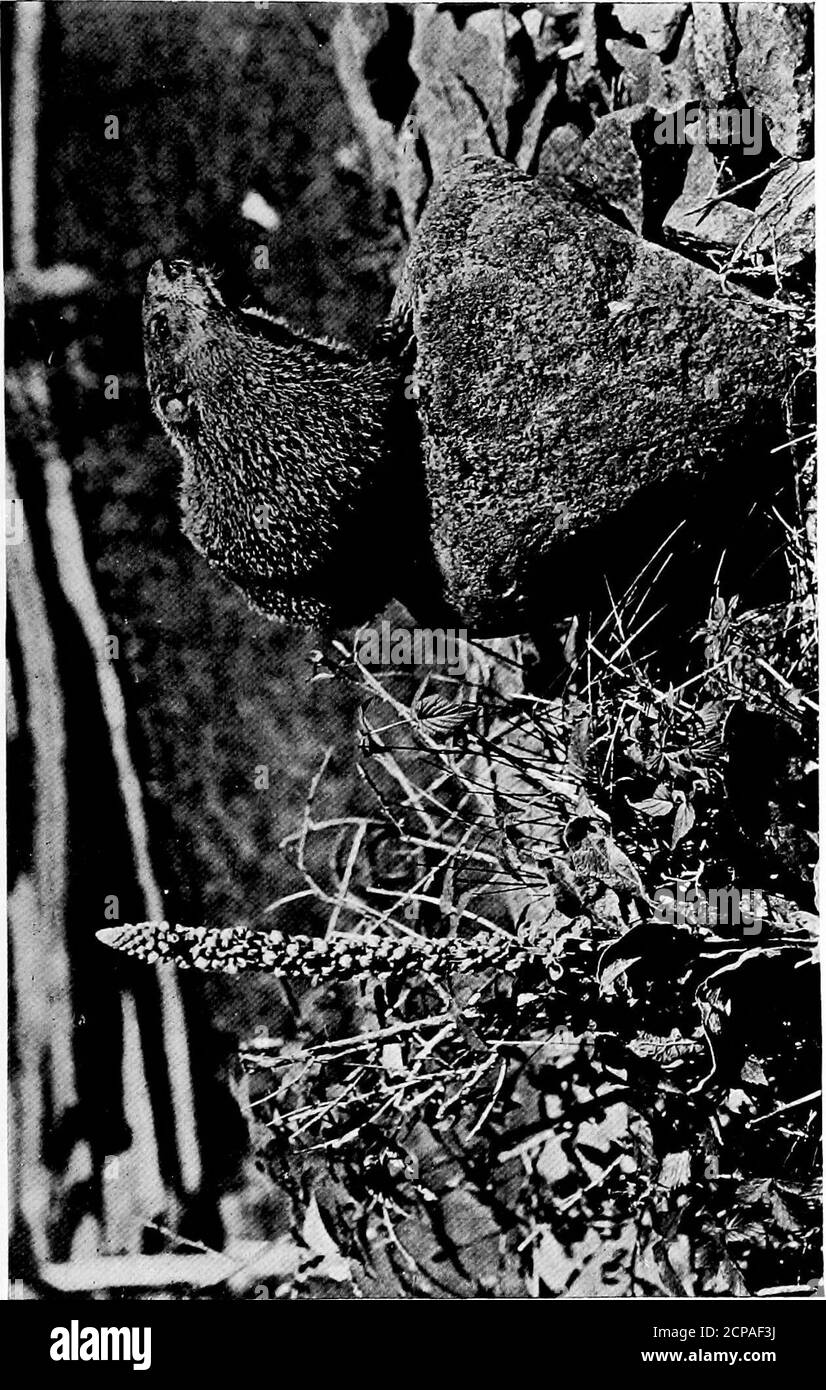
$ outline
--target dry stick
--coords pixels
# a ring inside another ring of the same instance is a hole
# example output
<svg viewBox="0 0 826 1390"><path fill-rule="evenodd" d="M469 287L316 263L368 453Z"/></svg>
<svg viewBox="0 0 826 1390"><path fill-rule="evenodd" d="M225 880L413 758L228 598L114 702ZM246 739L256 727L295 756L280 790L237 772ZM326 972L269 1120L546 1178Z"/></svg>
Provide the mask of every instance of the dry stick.
<svg viewBox="0 0 826 1390"><path fill-rule="evenodd" d="M560 1203L557 1210L561 1212L567 1211L582 1201L586 1195L601 1186L610 1173L621 1164L626 1155L621 1154L613 1161L586 1186Z"/></svg>
<svg viewBox="0 0 826 1390"><path fill-rule="evenodd" d="M617 717L611 734L602 768L601 780L604 781L609 765L613 759L613 755L616 739L622 726L620 712ZM613 786L613 777L611 785Z"/></svg>
<svg viewBox="0 0 826 1390"><path fill-rule="evenodd" d="M788 190L783 189L774 199L760 214L755 216L746 231L740 239L732 252L726 265L721 273L721 278L724 283L729 273L737 273L737 259L748 243L776 207L790 196ZM765 172L770 173L773 169L782 167L784 162L789 163L789 157L785 157ZM813 178L813 174L806 174L798 183L798 189ZM775 279L779 290L781 287L777 278L777 267L775 258ZM727 196L734 190L728 190ZM755 178L762 177L758 174Z"/></svg>
<svg viewBox="0 0 826 1390"><path fill-rule="evenodd" d="M455 1108L475 1086L483 1075L496 1062L497 1052L490 1052L481 1063L472 1068L469 1077L457 1091L452 1095L445 1096L444 1100L439 1108L439 1118L444 1117L451 1108Z"/></svg>
<svg viewBox="0 0 826 1390"><path fill-rule="evenodd" d="M47 1260L49 1252L43 1218L49 1203L51 1179L41 1153L49 1119L44 1112L41 1042L47 1044L53 1108L59 1113L76 1104L76 1086L71 1041L73 1028L69 963L61 928L65 909L67 824L64 710L52 631L25 520L19 544L8 549L8 594L19 640L34 766L32 779L34 834L32 877L17 881L9 899L9 930L12 969L20 1013L17 1043L20 1054L13 1092L19 1106L16 1139L19 1163L11 1165L15 1192L10 1200L20 1206L39 1261ZM38 1012L48 999L48 1028L44 1037L32 1018L32 1008ZM32 982L38 987L31 998Z"/></svg>
<svg viewBox="0 0 826 1390"><path fill-rule="evenodd" d="M817 640L817 632L813 631L803 645L801 651L792 664L788 669L787 675L791 676L792 674L802 662L807 654L810 648Z"/></svg>
<svg viewBox="0 0 826 1390"><path fill-rule="evenodd" d="M375 1045L402 1034L414 1033L422 1029L447 1025L455 1026L455 1018L452 1013L445 1012L418 1020L392 1025L340 1039L335 1039L314 1045L296 1052L266 1061L268 1067L291 1065L296 1062L338 1060L341 1054ZM261 1048L283 1048L283 1039L255 1039L255 1046ZM242 1054L252 1058L256 1055L248 1042L241 1045Z"/></svg>
<svg viewBox="0 0 826 1390"><path fill-rule="evenodd" d="M331 829L339 829L350 826L381 826L382 822L378 818L365 816L345 816L316 821L310 820L308 829L311 833L316 833ZM300 831L294 831L283 837L279 842L279 848L283 848L300 837Z"/></svg>
<svg viewBox="0 0 826 1390"><path fill-rule="evenodd" d="M529 762L521 762L517 756L510 754L499 756L500 750L498 745L494 743L489 745L498 755L494 759L483 745L477 752L471 750L471 756L485 758L490 764L509 765L523 776L524 781L531 784L528 790L520 791L512 788L503 794L513 802L525 801L533 805L538 794L564 795L567 789L556 784L570 782L576 786L576 780L572 772L560 763L553 774L547 773L543 776L538 772L533 774ZM467 791L481 790L487 797L490 793L490 783L462 768L453 775ZM479 809L478 817L493 818L492 813ZM412 746L399 751L416 751ZM422 789L418 788L417 795L423 795ZM427 757L423 756L423 762L427 763Z"/></svg>
<svg viewBox="0 0 826 1390"><path fill-rule="evenodd" d="M769 453L783 453L783 449L792 449L799 443L808 443L813 439L819 438L815 430L811 430L811 434L805 435L798 435L796 439L791 439L786 443L779 443L776 449L770 449ZM777 513L776 507L772 507L773 512ZM784 525L789 524L784 521Z"/></svg>
<svg viewBox="0 0 826 1390"><path fill-rule="evenodd" d="M488 929L498 933L518 945L515 935L486 917L458 908L453 909L457 915L481 924ZM419 901L430 905L441 906L441 899L434 896L418 893L410 893L410 897L415 901ZM379 895L396 897L395 891L371 886L366 891Z"/></svg>
<svg viewBox="0 0 826 1390"><path fill-rule="evenodd" d="M297 864L299 869L305 871L304 852L310 824L310 811L322 779L334 751L334 745L329 745L324 752L320 766L311 781L304 808L302 827L299 837L297 856Z"/></svg>
<svg viewBox="0 0 826 1390"><path fill-rule="evenodd" d="M404 827L401 821L389 804L385 795L372 774L359 759L355 764L357 776L368 786L378 802L385 815L400 836L404 834Z"/></svg>
<svg viewBox="0 0 826 1390"><path fill-rule="evenodd" d="M779 1107L767 1114L748 1121L746 1127L754 1127L773 1119L782 1114L806 1104L813 1103L821 1097L821 1090L819 1089L811 1093Z"/></svg>
<svg viewBox="0 0 826 1390"><path fill-rule="evenodd" d="M477 820L461 821L461 815L465 802L470 799L471 793L467 790L456 808L451 809L436 797L428 787L413 787L406 778L402 784L408 798L404 804L413 806L428 829L432 828L434 836L441 828L442 832L452 821L459 819L462 824L479 827ZM419 800L424 800L430 803L447 818L439 829L435 824L418 805ZM452 769L449 774L436 779L434 785L442 781L452 780L455 775ZM392 775L391 769L388 764L385 769ZM394 758L391 760L397 768L398 762ZM384 755L379 760L384 767Z"/></svg>
<svg viewBox="0 0 826 1390"><path fill-rule="evenodd" d="M386 687L381 684L365 666L349 654L343 644L337 641L332 645L349 660L353 661L364 683L376 695L390 705L404 723L413 730L419 740L443 767L448 751L428 734L424 723L405 705L390 694ZM412 786L396 763L396 768L412 794ZM449 768L451 774L456 775L455 768ZM416 799L415 793L412 799L415 805Z"/></svg>
<svg viewBox="0 0 826 1390"><path fill-rule="evenodd" d="M760 657L755 657L755 664L759 666L775 679L781 686L785 690L796 690L792 683L786 679L764 659ZM819 706L806 696L800 693L800 700L816 713L819 713Z"/></svg>
<svg viewBox="0 0 826 1390"><path fill-rule="evenodd" d="M653 592L656 585L673 561L675 552L671 551L664 559L654 575L648 587L628 618L629 624L633 624L636 619Z"/></svg>
<svg viewBox="0 0 826 1390"><path fill-rule="evenodd" d="M666 609L666 605L662 605L638 628L631 634L613 654L614 661L625 655L630 647L642 634ZM641 682L644 678L639 672L633 659L629 657L632 672ZM624 635L619 624L620 636Z"/></svg>
<svg viewBox="0 0 826 1390"><path fill-rule="evenodd" d="M463 855L465 859L475 861L496 868L500 867L499 862L495 856L476 849L469 849L463 845ZM451 846L441 841L432 841L412 835L407 837L410 843L422 848L449 851L460 846ZM472 831L474 826L468 826L460 844L461 846Z"/></svg>
<svg viewBox="0 0 826 1390"><path fill-rule="evenodd" d="M372 1115L371 1119L374 1123L389 1107L394 1105L401 1092L412 1087L431 1084L425 1092L413 1098L414 1103L420 1106L430 1096L440 1090L444 1090L444 1082L440 1079L434 1080L429 1074L412 1076L391 1086L388 1094Z"/></svg>
<svg viewBox="0 0 826 1390"><path fill-rule="evenodd" d="M408 799L408 804L412 806L420 817L429 833L435 838L438 832L435 822L419 804L422 794L421 789L415 788L398 763L397 759L388 752L378 756L377 760L401 787Z"/></svg>
<svg viewBox="0 0 826 1390"><path fill-rule="evenodd" d="M349 892L349 888L352 877L366 832L366 826L363 824L358 826L354 834L341 882L339 894L329 917L326 934L330 935L334 932L345 900Z"/></svg>
<svg viewBox="0 0 826 1390"><path fill-rule="evenodd" d="M767 178L792 162L791 157L782 155L779 160L764 170L745 180L727 189L687 212L685 216L696 216L709 210L721 202L728 201L733 193L737 193L758 181Z"/></svg>
<svg viewBox="0 0 826 1390"><path fill-rule="evenodd" d="M39 112L39 57L43 23L43 6L40 0L15 8L14 25L10 147L9 153L10 183L11 263L17 273L35 269L37 258L36 230L37 216L37 119Z"/></svg>
<svg viewBox="0 0 826 1390"><path fill-rule="evenodd" d="M393 1246L398 1249L407 1268L416 1274L421 1273L420 1268L415 1259L401 1242L392 1224L386 1201L382 1201L382 1220L389 1239Z"/></svg>
<svg viewBox="0 0 826 1390"><path fill-rule="evenodd" d="M315 896L313 889L308 888L282 896L264 907L263 914L269 914L274 912L280 907L286 905L292 902Z"/></svg>
<svg viewBox="0 0 826 1390"><path fill-rule="evenodd" d="M392 918L387 918L371 905L349 892L342 901L342 906L360 918L368 918L381 924L387 923L403 934L424 941L428 940L422 934ZM308 871L304 870L305 881L310 885L318 900L332 908L338 899L325 890L312 876ZM339 937L347 934L337 931ZM358 940L357 933L353 939Z"/></svg>
<svg viewBox="0 0 826 1390"><path fill-rule="evenodd" d="M69 964L60 930L65 905L67 796L65 780L65 733L63 704L55 648L22 504L16 503L24 522L19 546L8 551L8 591L18 630L28 709L28 729L33 745L34 838L32 876L20 876L9 904L9 928L12 939L12 967L18 980L21 1013L28 1018L32 1001L25 998L35 972L53 1011L49 1056L54 1105L69 1109L76 1099L76 1085L71 1047L53 1046L57 1035L68 1041L72 1035ZM15 7L9 140L10 172L11 265L18 272L30 271L36 264L37 176L37 119L39 108L39 59L43 17L42 3ZM46 1259L49 1245L44 1221L52 1184L42 1154L46 1118L41 1071L43 1062L34 1028L20 1027L21 1064L18 1077L20 1114L15 1138L22 1160L13 1176L13 1201L18 1199L39 1261Z"/></svg>
<svg viewBox="0 0 826 1390"><path fill-rule="evenodd" d="M576 780L564 760L563 750L558 747L545 747L541 756L534 755L524 748L513 749L498 741L502 736L515 733L516 725L498 731L495 739L477 736L478 749L469 749L471 756L484 758L491 767L508 768L516 772L538 792L556 791L558 782L572 782ZM462 769L462 777L467 786L480 786L479 777ZM518 798L532 794L512 791L508 795Z"/></svg>
<svg viewBox="0 0 826 1390"><path fill-rule="evenodd" d="M32 434L44 463L47 522L51 531L58 577L67 600L75 610L94 658L101 704L109 729L111 746L135 859L135 865L149 917L162 917L162 899L154 879L143 816L140 787L133 769L125 732L125 711L120 687L111 664L103 659L104 642L108 634L87 566L80 527L74 506L70 471L49 432L50 400L45 369L36 367L23 389L27 411L36 427ZM42 29L43 7L39 2L19 7L16 15L15 94L12 112L12 244L15 271L32 271L36 265L36 121L39 97L37 63ZM170 971L157 970L162 1030L168 1068L181 1176L185 1190L195 1191L200 1183L200 1163L184 1017L177 981Z"/></svg>
<svg viewBox="0 0 826 1390"><path fill-rule="evenodd" d="M292 1142L318 1121L337 1109L357 1103L361 1099L360 1095L353 1096L352 1093L357 1086L361 1077L361 1069L356 1068L354 1077L350 1080L341 1095L328 1102L302 1107L279 1118L284 1121L304 1115L303 1121L291 1130L290 1138Z"/></svg>
<svg viewBox="0 0 826 1390"><path fill-rule="evenodd" d="M464 842L473 831L473 827L469 826L464 835L454 847L445 847L446 851L442 859L424 874L410 887L397 896L396 908L412 898L422 889L426 887L436 874L441 870L462 850ZM411 836L409 841L424 845L428 848L432 848L432 842L419 840L414 842ZM392 911L388 908L388 914Z"/></svg>
<svg viewBox="0 0 826 1390"><path fill-rule="evenodd" d="M621 601L622 605L628 604L647 573L655 563L664 550L685 525L685 521L680 521L664 539L647 562L628 586ZM659 578L673 558L673 554L669 552L660 568L651 580L643 595L629 619L631 623L646 602ZM603 620L596 632L590 635L590 641L598 638L608 625L613 615L609 614ZM581 658L577 658L572 669L572 674L576 672ZM589 689L591 683L589 675L587 685ZM590 651L586 646L586 650L590 656Z"/></svg>
<svg viewBox="0 0 826 1390"><path fill-rule="evenodd" d="M334 647L355 664L368 688L389 705L399 717L399 722L414 729L420 740L436 759L443 771L446 750L428 736L413 712L399 701L356 659L350 655L342 643L333 643ZM383 750L379 757L380 763L405 791L409 803L421 817L431 838L435 839L438 832L435 824L420 805L424 789L414 787L391 751L381 744L377 737L380 732L368 725L369 732ZM543 781L537 788L525 792L509 794L511 802L522 800L534 805L537 793L560 795L562 790ZM479 779L475 779L464 769L453 767L447 770L450 776L460 778L466 787L477 789L487 795L490 789ZM488 745L496 749L497 759L509 761L526 777L525 760L507 751L504 755L501 745ZM493 930L504 930L474 914L459 913L478 921L485 921ZM412 897L416 900L439 902L420 894L413 895L409 890L405 897ZM369 890L383 892L392 895L390 890ZM496 822L496 817L493 813L490 818ZM514 726L519 721L514 717Z"/></svg>
<svg viewBox="0 0 826 1390"><path fill-rule="evenodd" d="M455 1029L456 1023L455 1018L451 1017L449 1021L430 1039L422 1043L418 1051L411 1060L414 1064L425 1060L450 1034Z"/></svg>
<svg viewBox="0 0 826 1390"><path fill-rule="evenodd" d="M57 572L63 593L76 614L94 662L101 708L106 722L138 880L149 919L163 918L163 901L152 865L140 786L127 740L125 702L114 666L104 655L108 631L87 566L81 530L72 495L70 470L46 428L49 405L48 387L43 369L35 369L27 387L31 413L43 424L39 445L46 488L46 517L52 537ZM177 979L173 971L156 968L161 1007L161 1027L169 1077L181 1179L185 1191L196 1192L200 1184L201 1169L185 1018Z"/></svg>
<svg viewBox="0 0 826 1390"><path fill-rule="evenodd" d="M268 1259L268 1275L272 1278L274 1249L283 1247L283 1276L294 1273L299 1263L294 1242L283 1236L272 1242L255 1242L256 1250L251 1250L249 1242L239 1242L240 1249L231 1244L222 1252L183 1254L163 1254L97 1255L61 1263L46 1263L39 1272L45 1283L61 1293L76 1294L118 1289L210 1288L242 1275L246 1269L254 1270L258 1259Z"/></svg>
<svg viewBox="0 0 826 1390"><path fill-rule="evenodd" d="M507 1059L503 1058L501 1063L500 1070L489 1101L468 1133L468 1139L472 1139L482 1127L494 1108L506 1076L508 1064Z"/></svg>

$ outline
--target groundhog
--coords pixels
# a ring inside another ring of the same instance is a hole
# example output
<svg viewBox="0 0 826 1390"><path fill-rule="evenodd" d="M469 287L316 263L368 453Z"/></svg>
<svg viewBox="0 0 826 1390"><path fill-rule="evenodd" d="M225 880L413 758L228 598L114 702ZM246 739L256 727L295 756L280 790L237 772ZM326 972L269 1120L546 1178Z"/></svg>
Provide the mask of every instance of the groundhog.
<svg viewBox="0 0 826 1390"><path fill-rule="evenodd" d="M146 367L153 410L184 461L180 497L185 535L206 559L236 584L259 612L291 622L322 627L369 620L405 582L402 571L411 567L416 501L412 498L401 452L394 443L390 419L398 415L399 377L389 363L364 357L334 341L309 337L260 309L229 307L210 272L185 260L157 261L149 273L143 308Z"/></svg>

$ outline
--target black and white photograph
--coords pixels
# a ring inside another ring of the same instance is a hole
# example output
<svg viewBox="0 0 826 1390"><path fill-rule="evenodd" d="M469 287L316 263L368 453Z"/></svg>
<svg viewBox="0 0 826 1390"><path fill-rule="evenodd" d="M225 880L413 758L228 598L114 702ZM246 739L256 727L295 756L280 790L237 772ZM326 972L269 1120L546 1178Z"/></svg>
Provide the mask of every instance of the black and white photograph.
<svg viewBox="0 0 826 1390"><path fill-rule="evenodd" d="M640 1361L784 1362L773 1336L777 1313L823 1299L822 1013L817 880L819 730L815 446L815 5L799 3L268 3L264 0L3 0L1 5L5 428L8 1302L47 1305L42 1364L110 1360L155 1367L148 1330L159 1304L206 1303L218 1330L239 1302L537 1300L590 1305L593 1341L613 1304L648 1306L628 1345ZM667 1324L677 1303L688 1341Z"/></svg>

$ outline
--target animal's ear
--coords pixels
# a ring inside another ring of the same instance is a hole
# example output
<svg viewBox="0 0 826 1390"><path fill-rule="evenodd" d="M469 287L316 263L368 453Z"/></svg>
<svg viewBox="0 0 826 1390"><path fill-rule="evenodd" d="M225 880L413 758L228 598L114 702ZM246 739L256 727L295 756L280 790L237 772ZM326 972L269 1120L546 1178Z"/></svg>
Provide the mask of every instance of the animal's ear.
<svg viewBox="0 0 826 1390"><path fill-rule="evenodd" d="M229 307L222 292L222 283L224 279L224 272L215 266L201 267L200 275L213 300L223 308Z"/></svg>

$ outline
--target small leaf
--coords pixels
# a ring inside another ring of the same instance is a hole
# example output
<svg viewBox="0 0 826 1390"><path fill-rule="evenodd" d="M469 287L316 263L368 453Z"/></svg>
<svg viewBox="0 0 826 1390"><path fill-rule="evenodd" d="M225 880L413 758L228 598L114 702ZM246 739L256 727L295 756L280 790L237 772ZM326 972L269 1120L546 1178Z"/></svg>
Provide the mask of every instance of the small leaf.
<svg viewBox="0 0 826 1390"><path fill-rule="evenodd" d="M781 1230L796 1231L801 1229L800 1224L777 1192L772 1195L772 1214Z"/></svg>
<svg viewBox="0 0 826 1390"><path fill-rule="evenodd" d="M659 1173L659 1183L664 1187L671 1189L689 1186L691 1167L691 1156L689 1151L669 1152L664 1156Z"/></svg>
<svg viewBox="0 0 826 1390"><path fill-rule="evenodd" d="M626 957L619 957L611 961L599 974L599 984L601 993L608 995L613 994L613 984L630 966L639 962L643 957L630 955Z"/></svg>
<svg viewBox="0 0 826 1390"><path fill-rule="evenodd" d="M741 1069L741 1079L745 1084L753 1086L768 1086L769 1083L762 1066L758 1059L753 1056L749 1056L746 1060Z"/></svg>
<svg viewBox="0 0 826 1390"><path fill-rule="evenodd" d="M687 802L681 802L678 806L673 825L671 845L672 850L691 831L696 819L693 805Z"/></svg>
<svg viewBox="0 0 826 1390"><path fill-rule="evenodd" d="M452 702L440 694L424 696L413 704L412 711L430 735L436 737L450 734L464 727L474 719L477 713L477 705L466 702Z"/></svg>
<svg viewBox="0 0 826 1390"><path fill-rule="evenodd" d="M630 807L652 817L661 817L670 814L674 808L674 803L669 799L662 799L658 797L650 797L638 802L629 802Z"/></svg>

